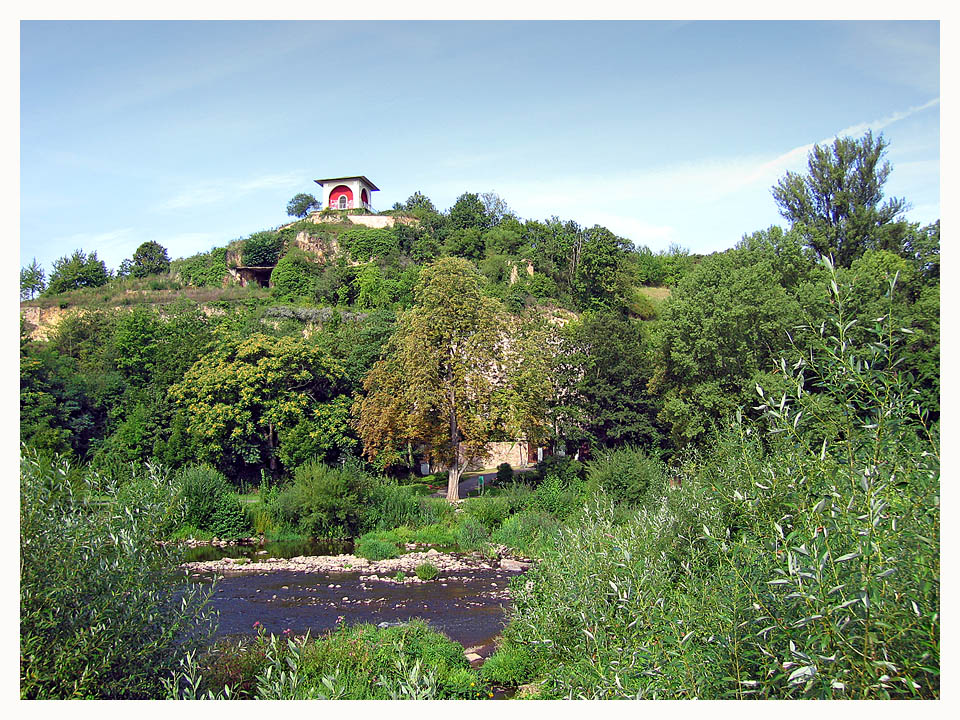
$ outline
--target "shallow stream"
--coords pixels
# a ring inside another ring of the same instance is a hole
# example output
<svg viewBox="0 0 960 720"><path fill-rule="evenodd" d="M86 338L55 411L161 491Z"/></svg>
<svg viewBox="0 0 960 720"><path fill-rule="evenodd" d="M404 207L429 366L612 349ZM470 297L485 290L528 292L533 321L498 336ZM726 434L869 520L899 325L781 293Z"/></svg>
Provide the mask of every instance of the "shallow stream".
<svg viewBox="0 0 960 720"><path fill-rule="evenodd" d="M284 570L227 574L217 581L211 604L220 614L217 637L248 636L255 634L254 622L260 622L267 631L278 635L289 628L297 636L308 631L314 636L336 628L339 623L397 624L413 618L421 618L466 648L483 648L485 657L505 623L505 614L509 601L508 584L519 572L497 569L444 570L435 580L398 582L367 579L373 572L303 572ZM199 548L207 557L190 557L195 560L225 557L290 557L303 554L332 554L328 547L325 552L293 552L289 555L273 554L281 548L270 548L267 555L255 555L265 548L232 546L227 548ZM194 573L194 581L209 583L213 578L212 573Z"/></svg>

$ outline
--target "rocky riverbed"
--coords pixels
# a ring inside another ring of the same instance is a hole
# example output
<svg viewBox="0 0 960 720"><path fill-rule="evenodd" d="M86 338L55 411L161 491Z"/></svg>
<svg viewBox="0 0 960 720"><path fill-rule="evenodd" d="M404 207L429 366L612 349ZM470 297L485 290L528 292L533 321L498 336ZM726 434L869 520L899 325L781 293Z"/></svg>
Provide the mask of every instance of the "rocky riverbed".
<svg viewBox="0 0 960 720"><path fill-rule="evenodd" d="M212 573L226 575L272 572L337 573L363 573L365 580L396 582L395 576L399 572L411 575L420 564L431 563L444 575L458 572L496 569L511 572L521 572L529 568L531 564L528 560L500 556L490 557L477 553L466 555L439 552L432 548L425 551L410 552L395 558L373 561L350 554L322 556L298 556L290 558L269 558L257 559L224 557L220 559L185 563L183 567L193 573ZM405 578L403 582L427 582L413 576Z"/></svg>

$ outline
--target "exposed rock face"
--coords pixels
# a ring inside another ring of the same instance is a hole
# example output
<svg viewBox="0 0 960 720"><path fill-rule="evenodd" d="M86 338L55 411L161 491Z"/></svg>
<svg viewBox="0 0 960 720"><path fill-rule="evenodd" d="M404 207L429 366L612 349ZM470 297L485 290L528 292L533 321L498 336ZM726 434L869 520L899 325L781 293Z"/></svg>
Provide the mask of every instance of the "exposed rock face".
<svg viewBox="0 0 960 720"><path fill-rule="evenodd" d="M50 307L28 306L20 306L21 315L25 322L31 339L38 341L47 341L65 317L71 314L84 312L79 308L68 308L62 309L55 306Z"/></svg>

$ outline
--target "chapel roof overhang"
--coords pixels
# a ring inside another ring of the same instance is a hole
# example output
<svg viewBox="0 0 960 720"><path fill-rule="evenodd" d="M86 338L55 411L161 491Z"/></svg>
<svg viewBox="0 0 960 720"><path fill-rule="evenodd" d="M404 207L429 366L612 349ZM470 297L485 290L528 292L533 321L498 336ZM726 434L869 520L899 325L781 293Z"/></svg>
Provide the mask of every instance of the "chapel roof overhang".
<svg viewBox="0 0 960 720"><path fill-rule="evenodd" d="M315 180L316 183L322 186L332 183L359 179L373 191L379 191L379 188L374 185L369 179L364 176L345 176L347 177L328 178Z"/></svg>

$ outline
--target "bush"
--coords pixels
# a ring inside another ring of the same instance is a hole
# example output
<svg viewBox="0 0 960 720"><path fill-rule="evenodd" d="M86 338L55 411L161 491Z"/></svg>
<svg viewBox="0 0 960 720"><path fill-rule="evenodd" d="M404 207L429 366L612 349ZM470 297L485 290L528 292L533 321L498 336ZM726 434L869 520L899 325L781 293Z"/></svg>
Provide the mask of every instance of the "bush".
<svg viewBox="0 0 960 720"><path fill-rule="evenodd" d="M208 642L213 628L211 616L204 610L208 592L199 585L172 579L171 572L179 560L175 547L157 545L166 511L179 502L176 484L158 468L151 466L134 470L122 505L115 487L89 472L78 477L64 459L48 460L26 451L20 461L20 697L25 699L154 698L162 693L161 677L168 676L186 652L194 652Z"/></svg>
<svg viewBox="0 0 960 720"><path fill-rule="evenodd" d="M243 242L241 252L242 262L247 266L258 266L262 267L276 265L282 245L282 240L277 232L263 231L252 235Z"/></svg>
<svg viewBox="0 0 960 720"><path fill-rule="evenodd" d="M435 579L439 574L439 569L434 565L430 563L422 563L415 568L415 574L419 579L427 581Z"/></svg>
<svg viewBox="0 0 960 720"><path fill-rule="evenodd" d="M541 696L603 698L937 698L940 691L939 436L924 425L907 377L895 369L900 327L892 317L878 321L878 341L859 348L847 340L842 291L831 285L835 311L823 324L794 335L807 344L779 366L789 392L771 396L760 386L762 421L747 423L736 417L711 451L685 465L682 489L653 488L631 521L616 523L610 502L600 496L560 534L555 547L513 588L515 611L504 633L509 642L529 648L543 672ZM843 435L818 441L821 418L802 413L809 395L826 395L842 408Z"/></svg>
<svg viewBox="0 0 960 720"><path fill-rule="evenodd" d="M360 526L363 509L361 498L368 482L367 478L352 468L330 468L318 462L309 462L295 469L293 484L279 493L275 505L278 519L312 537L344 538L353 537Z"/></svg>
<svg viewBox="0 0 960 720"><path fill-rule="evenodd" d="M513 480L514 473L510 463L504 462L499 465L497 469L496 481L498 485L503 485Z"/></svg>
<svg viewBox="0 0 960 720"><path fill-rule="evenodd" d="M291 300L302 298L313 298L315 289L321 270L320 266L304 251L293 246L283 257L279 259L271 274L270 282L272 294L279 299Z"/></svg>
<svg viewBox="0 0 960 720"><path fill-rule="evenodd" d="M604 453L601 457L586 463L587 493L601 492L616 502L624 502L636 505L641 503L649 487L661 487L664 480L663 468L659 460L650 457L642 450L636 447L629 446Z"/></svg>
<svg viewBox="0 0 960 720"><path fill-rule="evenodd" d="M247 514L237 498L231 494L224 494L218 500L216 509L210 519L208 529L216 537L220 539L238 539L250 536L251 524Z"/></svg>
<svg viewBox="0 0 960 720"><path fill-rule="evenodd" d="M492 684L514 687L527 683L535 679L539 670L533 655L528 649L522 646L505 643L499 647L495 653L483 663L480 669L481 678Z"/></svg>
<svg viewBox="0 0 960 720"><path fill-rule="evenodd" d="M528 556L540 556L555 542L559 532L560 522L551 514L534 510L529 510L508 517L499 529L495 531L491 537L492 542L504 545Z"/></svg>
<svg viewBox="0 0 960 720"><path fill-rule="evenodd" d="M286 641L261 634L256 641L241 644L234 649L212 653L203 668L196 668L195 675L202 675L202 691L222 695L224 681L232 684L234 697L264 699L464 699L490 696L485 685L466 660L461 646L428 627L423 621L415 620L400 626L380 629L368 624L342 628L329 635L315 640L296 638Z"/></svg>
<svg viewBox="0 0 960 720"><path fill-rule="evenodd" d="M360 557L373 561L377 561L396 557L400 555L400 550L397 544L380 538L373 534L367 533L356 540L354 553Z"/></svg>
<svg viewBox="0 0 960 720"><path fill-rule="evenodd" d="M221 473L207 465L192 465L181 470L177 477L185 506L185 521L199 529L207 530L211 528L214 516L220 511L223 518L223 508L229 504L224 498L232 495L232 488Z"/></svg>
<svg viewBox="0 0 960 720"><path fill-rule="evenodd" d="M561 473L550 473L540 484L530 496L529 508L552 514L561 520L566 518L582 505L584 494L583 482L575 475L568 473L566 478Z"/></svg>
<svg viewBox="0 0 960 720"><path fill-rule="evenodd" d="M489 533L485 526L473 516L463 513L460 517L453 534L456 541L461 551L476 550L483 546L489 539Z"/></svg>
<svg viewBox="0 0 960 720"><path fill-rule="evenodd" d="M500 496L489 496L472 498L463 502L461 506L464 512L478 521L489 531L495 530L506 519L510 512L510 504L508 499Z"/></svg>

